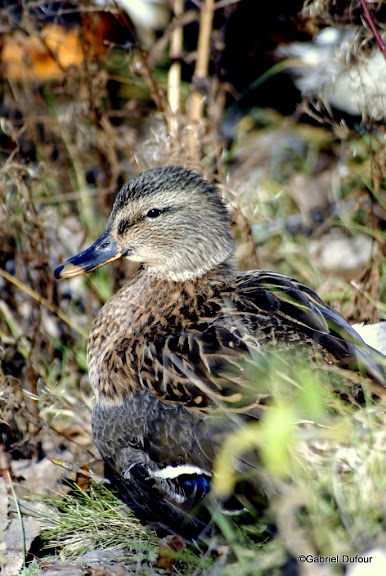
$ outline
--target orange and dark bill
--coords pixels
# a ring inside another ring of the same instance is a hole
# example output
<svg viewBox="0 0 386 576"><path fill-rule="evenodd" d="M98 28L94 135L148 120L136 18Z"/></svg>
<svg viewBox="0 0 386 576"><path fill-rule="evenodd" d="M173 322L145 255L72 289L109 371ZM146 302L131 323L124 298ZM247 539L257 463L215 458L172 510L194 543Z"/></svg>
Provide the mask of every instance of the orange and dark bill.
<svg viewBox="0 0 386 576"><path fill-rule="evenodd" d="M56 279L64 278L68 278L87 273L100 267L107 263L125 256L127 252L118 244L115 231L111 232L104 232L98 240L91 246L79 254L71 258L55 269L54 275Z"/></svg>

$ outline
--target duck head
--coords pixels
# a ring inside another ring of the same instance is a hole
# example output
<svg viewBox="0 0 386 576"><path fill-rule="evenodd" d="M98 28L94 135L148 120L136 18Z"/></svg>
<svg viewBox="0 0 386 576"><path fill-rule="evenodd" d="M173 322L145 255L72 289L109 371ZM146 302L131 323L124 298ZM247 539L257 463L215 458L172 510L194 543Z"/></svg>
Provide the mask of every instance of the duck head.
<svg viewBox="0 0 386 576"><path fill-rule="evenodd" d="M111 261L124 257L132 261L141 263L151 273L166 280L179 281L191 280L201 276L229 259L233 253L234 247L228 213L214 185L205 180L196 172L177 166L149 170L129 181L118 194L104 233L93 245L78 255L71 258L55 270L55 278L67 278L89 272Z"/></svg>

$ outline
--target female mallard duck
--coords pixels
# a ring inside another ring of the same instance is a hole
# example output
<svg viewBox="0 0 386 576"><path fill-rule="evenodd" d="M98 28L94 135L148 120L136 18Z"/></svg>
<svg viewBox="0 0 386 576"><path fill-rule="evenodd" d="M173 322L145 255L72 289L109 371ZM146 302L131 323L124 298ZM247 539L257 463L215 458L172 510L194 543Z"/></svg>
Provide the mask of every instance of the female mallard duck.
<svg viewBox="0 0 386 576"><path fill-rule="evenodd" d="M373 358L373 352L342 317L326 305L313 291L290 278L268 271L237 272L232 261L234 246L227 211L215 187L195 172L181 167L169 167L150 170L131 180L118 194L104 233L92 246L57 268L55 278L67 278L88 272L123 256L142 265L138 271L100 310L91 329L88 348L89 377L96 396L92 425L95 442L101 454L144 515L178 532L197 537L206 525L201 519L192 513L210 490L213 461L223 435L238 423L240 418L259 418L259 396L248 388L245 372L245 359L272 345L301 348L339 372L340 379L356 384L356 370L367 374L380 389L385 385L385 371ZM218 417L225 405L228 419Z"/></svg>

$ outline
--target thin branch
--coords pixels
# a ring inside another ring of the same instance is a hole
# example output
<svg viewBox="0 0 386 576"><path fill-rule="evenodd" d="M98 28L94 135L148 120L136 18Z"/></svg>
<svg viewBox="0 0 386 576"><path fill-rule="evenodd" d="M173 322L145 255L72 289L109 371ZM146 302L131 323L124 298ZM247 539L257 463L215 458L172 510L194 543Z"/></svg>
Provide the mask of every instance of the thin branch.
<svg viewBox="0 0 386 576"><path fill-rule="evenodd" d="M386 45L379 32L374 21L373 17L367 4L366 0L360 0L365 18L369 26L378 45L386 61Z"/></svg>
<svg viewBox="0 0 386 576"><path fill-rule="evenodd" d="M147 50L143 49L132 25L128 15L125 11L121 11L120 16L122 21L127 27L132 35L141 55L142 62L145 72L144 76L147 81L150 93L151 96L166 125L167 125L166 116L166 106L165 99L158 85L153 76L152 69L149 59L149 54ZM114 5L118 6L115 0Z"/></svg>

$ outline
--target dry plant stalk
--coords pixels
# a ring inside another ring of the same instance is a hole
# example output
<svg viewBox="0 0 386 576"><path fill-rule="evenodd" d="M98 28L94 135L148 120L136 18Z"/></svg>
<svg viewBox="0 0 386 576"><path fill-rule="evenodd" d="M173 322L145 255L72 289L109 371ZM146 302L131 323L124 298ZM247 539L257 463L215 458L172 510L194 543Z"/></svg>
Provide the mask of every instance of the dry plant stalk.
<svg viewBox="0 0 386 576"><path fill-rule="evenodd" d="M83 338L87 339L88 335L83 329L76 325L71 318L54 305L50 304L48 300L44 297L39 294L29 286L20 280L16 277L10 274L4 269L0 268L0 274L4 279L18 287L23 292L27 294L40 304L53 313L58 316L61 320L67 324L73 329L77 331Z"/></svg>
<svg viewBox="0 0 386 576"><path fill-rule="evenodd" d="M170 108L171 114L168 120L168 127L171 135L175 135L178 130L178 115L180 111L180 94L181 72L181 64L180 60L181 56L183 40L183 29L181 25L176 25L171 34L170 51L170 57L173 61L168 74L168 101ZM184 4L184 0L174 0L174 6L173 6L175 18L178 19L183 14Z"/></svg>
<svg viewBox="0 0 386 576"><path fill-rule="evenodd" d="M202 117L202 111L203 97L200 89L200 85L207 76L208 72L210 56L210 43L215 5L215 0L204 0L201 5L200 24L198 42L197 57L195 71L193 79L194 91L192 95L190 111L190 121L192 129L189 139L188 146L192 159L199 160L199 145L197 137L195 133L200 121Z"/></svg>

